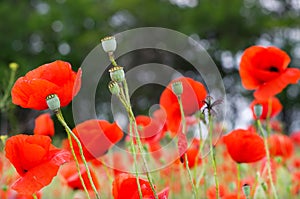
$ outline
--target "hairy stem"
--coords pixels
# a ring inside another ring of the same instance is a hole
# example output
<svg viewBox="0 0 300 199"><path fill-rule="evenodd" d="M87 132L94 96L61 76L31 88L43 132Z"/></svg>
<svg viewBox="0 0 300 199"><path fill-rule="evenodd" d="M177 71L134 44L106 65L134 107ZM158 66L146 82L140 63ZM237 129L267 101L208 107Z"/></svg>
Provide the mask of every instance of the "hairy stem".
<svg viewBox="0 0 300 199"><path fill-rule="evenodd" d="M61 111L59 108L59 110L56 114L57 117L60 122L64 127L67 133L74 139L77 144L79 148L79 150L80 156L85 166L87 173L89 181L95 194L97 199L100 199L100 197L96 188L93 181L88 165L86 160L84 156L82 146L80 141L75 134L74 134L65 121Z"/></svg>

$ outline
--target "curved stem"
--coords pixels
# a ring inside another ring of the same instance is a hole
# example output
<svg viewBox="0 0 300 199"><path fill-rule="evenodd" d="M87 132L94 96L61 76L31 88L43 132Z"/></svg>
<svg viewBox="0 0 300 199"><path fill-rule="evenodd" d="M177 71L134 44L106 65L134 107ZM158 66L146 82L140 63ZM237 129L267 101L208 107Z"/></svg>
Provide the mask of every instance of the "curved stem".
<svg viewBox="0 0 300 199"><path fill-rule="evenodd" d="M148 180L152 191L154 195L155 199L158 199L158 196L154 186L154 183L150 172L148 166L147 161L145 155L144 149L141 142L140 137L138 132L137 127L136 121L134 115L132 111L131 107L130 105L129 114L130 118L131 116L130 122L132 126L133 124L134 135L135 133L138 148L141 154L141 155L143 162L144 167L147 177Z"/></svg>
<svg viewBox="0 0 300 199"><path fill-rule="evenodd" d="M260 120L257 120L257 124L260 131L263 137L263 138L265 149L267 161L266 163L267 165L267 169L270 182L273 193L275 199L278 199L277 191L273 181L272 175L271 164L271 160L270 156L268 143L267 138L267 137L264 132L264 128L263 130Z"/></svg>
<svg viewBox="0 0 300 199"><path fill-rule="evenodd" d="M189 180L190 182L192 187L193 193L195 199L198 197L198 192L197 188L194 183L193 177L190 170L188 163L187 155L185 152L184 156L186 165L187 173L188 171ZM180 96L177 96L180 109L181 115L182 130L183 134L186 134L186 122L184 113L183 104Z"/></svg>
<svg viewBox="0 0 300 199"><path fill-rule="evenodd" d="M80 166L77 158L75 152L72 141L72 139L69 133L67 131L67 135L69 143L71 149L72 155L75 161L77 170L79 177L81 183L84 189L86 195L88 199L90 199L90 197L87 189L82 176L81 173Z"/></svg>
<svg viewBox="0 0 300 199"><path fill-rule="evenodd" d="M135 171L137 186L138 186L138 190L140 199L143 199L142 190L141 192L141 187L139 179L138 167L137 162L137 154L135 148L133 136L129 136L131 137L131 149L133 154L134 162ZM133 135L132 132L133 134L132 130L132 126L130 123L129 130L131 135Z"/></svg>
<svg viewBox="0 0 300 199"><path fill-rule="evenodd" d="M85 158L83 152L82 146L80 141L75 134L74 134L65 121L62 114L61 110L59 109L56 113L56 115L61 124L63 125L67 133L69 133L72 138L74 139L77 144L79 148L79 152L82 160L85 166L87 173L89 181L95 194L97 199L100 199L100 197L96 188L93 182L89 168Z"/></svg>

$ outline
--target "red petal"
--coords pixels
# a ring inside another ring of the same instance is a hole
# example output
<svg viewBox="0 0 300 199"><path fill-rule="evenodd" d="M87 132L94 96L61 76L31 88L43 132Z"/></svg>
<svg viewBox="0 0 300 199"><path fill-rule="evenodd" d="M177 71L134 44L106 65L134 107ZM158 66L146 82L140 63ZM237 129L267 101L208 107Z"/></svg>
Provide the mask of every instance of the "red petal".
<svg viewBox="0 0 300 199"><path fill-rule="evenodd" d="M239 70L243 86L247 89L255 89L262 84L271 80L279 76L287 67L290 61L289 56L283 51L278 48L274 47L267 47L267 48L259 46L253 46L248 48L247 48L242 56ZM274 67L279 71L275 72L270 71L270 67Z"/></svg>
<svg viewBox="0 0 300 199"><path fill-rule="evenodd" d="M54 123L49 113L44 113L46 114L42 114L35 119L35 123L34 134L42 135L53 136L54 134Z"/></svg>
<svg viewBox="0 0 300 199"><path fill-rule="evenodd" d="M262 105L263 109L262 116L261 114L260 119L266 119L269 113L269 106L271 107L270 118L277 116L281 111L283 107L278 98L274 97L272 97L272 98L260 100L255 99L250 105L251 111L252 109L253 116L256 120L257 119L254 113L254 106L258 104Z"/></svg>
<svg viewBox="0 0 300 199"><path fill-rule="evenodd" d="M299 81L300 77L300 69L294 68L288 68L277 78L263 84L256 90L254 94L255 98L260 99L267 99L279 93L289 84L295 84Z"/></svg>
<svg viewBox="0 0 300 199"><path fill-rule="evenodd" d="M30 195L37 192L44 187L51 183L52 179L56 176L59 166L46 162L46 163L39 165L32 169L28 171L25 175L20 178L12 185L12 189L16 190L19 194Z"/></svg>
<svg viewBox="0 0 300 199"><path fill-rule="evenodd" d="M247 130L237 129L228 134L223 137L223 139L226 145L228 151L233 160L237 162L238 163L248 163L255 162L262 159L265 155L265 151L263 139L258 135Z"/></svg>

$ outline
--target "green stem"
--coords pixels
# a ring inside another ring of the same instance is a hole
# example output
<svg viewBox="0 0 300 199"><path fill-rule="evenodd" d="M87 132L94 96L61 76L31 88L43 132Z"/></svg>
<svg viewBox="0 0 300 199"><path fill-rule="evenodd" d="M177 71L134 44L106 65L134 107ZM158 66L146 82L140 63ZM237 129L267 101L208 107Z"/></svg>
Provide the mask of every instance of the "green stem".
<svg viewBox="0 0 300 199"><path fill-rule="evenodd" d="M266 163L267 167L268 174L271 186L273 193L275 199L278 199L277 191L273 181L272 175L271 164L271 160L270 156L268 143L267 139L267 135L265 135L264 130L262 127L260 120L257 120L257 124L260 131L263 137L263 138L265 149L267 161Z"/></svg>
<svg viewBox="0 0 300 199"><path fill-rule="evenodd" d="M72 141L72 139L70 135L71 134L67 132L67 135L69 143L71 149L72 155L75 161L77 170L79 177L81 183L88 198L89 199L90 199L90 197L87 189L82 176L81 173L79 162L76 156Z"/></svg>
<svg viewBox="0 0 300 199"><path fill-rule="evenodd" d="M3 110L1 109L6 108L7 101L10 95L11 89L13 85L15 78L16 70L11 70L9 81L7 88L6 88L3 96L0 102L0 109Z"/></svg>
<svg viewBox="0 0 300 199"><path fill-rule="evenodd" d="M37 195L35 194L36 193L32 194L32 196L34 199L38 199Z"/></svg>
<svg viewBox="0 0 300 199"><path fill-rule="evenodd" d="M186 168L188 173L189 179L190 182L192 187L194 198L197 199L198 195L198 191L197 188L194 183L193 177L190 170L188 163L187 155L185 152L184 159L185 157ZM180 96L177 96L180 109L181 115L182 130L183 134L186 134L186 122L184 112L182 100Z"/></svg>
<svg viewBox="0 0 300 199"><path fill-rule="evenodd" d="M131 140L131 149L133 153L134 163L136 179L137 179L137 183L140 199L142 199L143 198L140 184L139 179L137 161L137 155L135 147L136 147L134 141L134 134L137 136L137 144L139 149L141 153L147 176L148 179L150 184L151 189L156 197L158 198L156 191L155 191L153 182L147 166L146 160L144 156L144 153L143 148L141 145L138 132L136 132L137 128L135 118L130 104L129 97L127 98L125 93L123 89L123 83L119 84L120 88L120 92L119 95L117 95L119 99L125 108L128 114L129 121L129 128ZM134 132L133 132L132 128L134 128Z"/></svg>
<svg viewBox="0 0 300 199"><path fill-rule="evenodd" d="M209 114L209 132L210 146L210 150L211 158L213 166L214 172L214 176L216 189L216 193L217 199L219 199L219 185L217 175L217 169L215 155L213 143L212 136L212 132L213 134L212 130L213 126L212 125L212 117L210 113Z"/></svg>
<svg viewBox="0 0 300 199"><path fill-rule="evenodd" d="M74 134L65 121L63 116L61 110L59 109L56 114L57 117L60 122L64 127L67 133L74 139L77 144L79 148L79 152L82 160L85 166L87 173L89 181L95 194L97 199L100 199L100 197L96 188L93 181L88 165L84 156L82 146L80 141L75 134Z"/></svg>
<svg viewBox="0 0 300 199"><path fill-rule="evenodd" d="M129 103L130 101L129 92L128 85L126 79L123 80L125 81L121 82L124 84L125 96L126 99Z"/></svg>
<svg viewBox="0 0 300 199"><path fill-rule="evenodd" d="M136 153L134 141L133 136L129 136L131 137L131 149L133 154L134 162L135 171L137 186L138 186L138 190L140 199L143 199L142 190L141 192L141 187L139 179L138 167L137 162L137 153ZM130 135L133 135L132 127L131 123L129 127Z"/></svg>
<svg viewBox="0 0 300 199"><path fill-rule="evenodd" d="M240 163L237 163L237 199L241 198L240 197L240 189L241 189L240 185L241 171L240 172L241 168Z"/></svg>
<svg viewBox="0 0 300 199"><path fill-rule="evenodd" d="M154 186L154 183L150 172L149 171L148 165L147 162L145 155L144 149L142 145L140 137L138 132L137 127L136 121L134 115L132 111L131 107L130 105L129 114L130 118L131 116L130 122L132 126L133 124L134 133L136 137L137 144L139 151L140 151L143 162L144 167L147 177L148 180L152 191L154 195L155 199L158 199L158 196Z"/></svg>
<svg viewBox="0 0 300 199"><path fill-rule="evenodd" d="M113 66L117 66L117 64L114 58L114 56L112 52L110 52L109 54L108 52L109 58L109 59L111 62Z"/></svg>

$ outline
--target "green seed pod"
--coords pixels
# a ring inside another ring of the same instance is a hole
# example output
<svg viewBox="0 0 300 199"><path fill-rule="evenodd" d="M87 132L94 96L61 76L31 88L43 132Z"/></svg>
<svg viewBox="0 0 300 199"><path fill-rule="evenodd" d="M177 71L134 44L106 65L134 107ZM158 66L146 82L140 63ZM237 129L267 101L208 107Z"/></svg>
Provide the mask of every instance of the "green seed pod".
<svg viewBox="0 0 300 199"><path fill-rule="evenodd" d="M246 184L244 184L242 188L244 194L247 199L250 198L251 189L250 185Z"/></svg>
<svg viewBox="0 0 300 199"><path fill-rule="evenodd" d="M114 36L109 36L107 37L106 37L102 39L101 40L102 47L104 51L108 53L109 52L114 52L116 50L117 44L116 40Z"/></svg>
<svg viewBox="0 0 300 199"><path fill-rule="evenodd" d="M120 91L120 88L117 82L113 81L110 81L108 85L108 87L110 91L113 95L118 95Z"/></svg>
<svg viewBox="0 0 300 199"><path fill-rule="evenodd" d="M51 94L47 96L46 101L49 108L51 110L55 112L59 110L57 109L60 109L60 101L57 95L55 94Z"/></svg>
<svg viewBox="0 0 300 199"><path fill-rule="evenodd" d="M258 104L254 106L254 113L257 119L258 117L258 120L261 116L263 111L263 109L262 105Z"/></svg>
<svg viewBox="0 0 300 199"><path fill-rule="evenodd" d="M172 83L172 91L173 91L175 95L180 96L183 92L183 86L181 81L177 81L177 82Z"/></svg>
<svg viewBox="0 0 300 199"><path fill-rule="evenodd" d="M114 67L109 70L110 76L112 81L114 81L118 83L124 81L125 79L125 74L123 69L124 68L120 66L116 66Z"/></svg>
<svg viewBox="0 0 300 199"><path fill-rule="evenodd" d="M16 71L18 68L19 67L17 63L13 62L9 64L9 68L14 71Z"/></svg>

